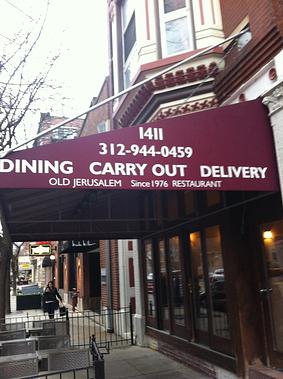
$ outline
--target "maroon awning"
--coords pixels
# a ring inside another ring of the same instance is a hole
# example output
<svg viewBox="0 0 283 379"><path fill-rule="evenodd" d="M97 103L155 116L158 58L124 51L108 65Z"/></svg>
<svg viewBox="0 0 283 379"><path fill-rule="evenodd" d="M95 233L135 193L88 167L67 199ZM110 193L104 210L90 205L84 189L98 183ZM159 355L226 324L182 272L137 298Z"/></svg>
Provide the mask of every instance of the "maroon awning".
<svg viewBox="0 0 283 379"><path fill-rule="evenodd" d="M216 190L275 191L279 188L272 134L265 107L257 100L168 119L133 127L56 143L16 152L0 160L0 188L47 189L81 189L174 190Z"/></svg>
<svg viewBox="0 0 283 379"><path fill-rule="evenodd" d="M148 124L39 147L13 153L0 160L0 200L4 210L6 222L12 241L78 240L140 238L155 232L168 223L166 212L158 215L151 210L155 195L164 196L163 190L207 190L266 191L259 193L250 192L243 194L246 202L255 199L264 199L271 195L280 198L279 193L273 194L279 187L272 133L265 107L257 100ZM183 220L177 219L176 225ZM170 217L170 226L174 223ZM157 189L162 192L154 193Z"/></svg>

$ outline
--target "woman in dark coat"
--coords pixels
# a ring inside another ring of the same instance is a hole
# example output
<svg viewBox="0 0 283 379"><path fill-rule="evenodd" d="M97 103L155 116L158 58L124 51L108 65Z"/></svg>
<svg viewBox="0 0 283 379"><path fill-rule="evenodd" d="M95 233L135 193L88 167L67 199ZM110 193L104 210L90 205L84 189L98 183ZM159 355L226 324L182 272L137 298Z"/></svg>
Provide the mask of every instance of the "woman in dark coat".
<svg viewBox="0 0 283 379"><path fill-rule="evenodd" d="M54 285L52 281L49 281L47 285L43 294L43 306L44 312L48 312L49 318L49 319L53 319L55 310L58 309L59 305L58 298L62 303L62 299L57 289Z"/></svg>

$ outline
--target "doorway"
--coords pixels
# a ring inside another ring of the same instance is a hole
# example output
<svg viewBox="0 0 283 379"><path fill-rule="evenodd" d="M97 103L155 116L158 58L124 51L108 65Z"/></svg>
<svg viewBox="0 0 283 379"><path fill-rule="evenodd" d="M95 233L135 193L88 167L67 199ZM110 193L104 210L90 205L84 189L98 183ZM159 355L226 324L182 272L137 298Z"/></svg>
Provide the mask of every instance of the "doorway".
<svg viewBox="0 0 283 379"><path fill-rule="evenodd" d="M281 220L267 224L263 224L261 229L263 242L264 254L263 286L260 290L262 300L264 315L264 322L266 341L267 342L268 364L275 367L283 368L283 221Z"/></svg>

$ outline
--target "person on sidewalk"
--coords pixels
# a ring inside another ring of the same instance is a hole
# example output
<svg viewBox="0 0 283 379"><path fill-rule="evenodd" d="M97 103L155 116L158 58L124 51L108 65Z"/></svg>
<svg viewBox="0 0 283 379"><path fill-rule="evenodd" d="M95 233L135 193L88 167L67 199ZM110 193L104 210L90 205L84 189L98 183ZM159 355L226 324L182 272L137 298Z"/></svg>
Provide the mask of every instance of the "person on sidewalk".
<svg viewBox="0 0 283 379"><path fill-rule="evenodd" d="M47 285L43 294L43 310L44 312L48 312L49 318L49 319L53 319L54 317L55 310L59 308L59 299L62 304L62 299L57 289L54 285L52 281L49 281Z"/></svg>
<svg viewBox="0 0 283 379"><path fill-rule="evenodd" d="M73 288L72 293L72 311L75 312L76 310L77 305L78 301L78 292L76 288Z"/></svg>

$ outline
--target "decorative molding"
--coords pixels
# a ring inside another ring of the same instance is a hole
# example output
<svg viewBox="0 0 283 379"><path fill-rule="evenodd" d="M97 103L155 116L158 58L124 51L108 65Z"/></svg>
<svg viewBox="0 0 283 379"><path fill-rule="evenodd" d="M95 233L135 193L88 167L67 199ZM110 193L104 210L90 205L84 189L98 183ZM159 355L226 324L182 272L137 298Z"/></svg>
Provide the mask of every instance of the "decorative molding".
<svg viewBox="0 0 283 379"><path fill-rule="evenodd" d="M263 98L262 102L268 107L269 111L269 116L271 116L275 113L283 108L283 85L281 82L277 87L268 93L268 95Z"/></svg>
<svg viewBox="0 0 283 379"><path fill-rule="evenodd" d="M151 96L152 96L156 93L165 92L173 88L181 87L187 85L204 82L208 80L213 81L220 71L220 70L216 62L211 62L209 65L201 64L196 67L189 67L183 71L183 69L168 73L162 76L156 78L139 89L127 104L119 116L116 120L116 128L126 127L130 125L131 123L141 111ZM183 110L181 114L184 114Z"/></svg>
<svg viewBox="0 0 283 379"><path fill-rule="evenodd" d="M187 103L179 105L167 107L160 110L151 121L153 121L170 118L186 114L216 107L218 106L218 102L216 98L211 98L213 99L207 99L202 101L192 102Z"/></svg>

